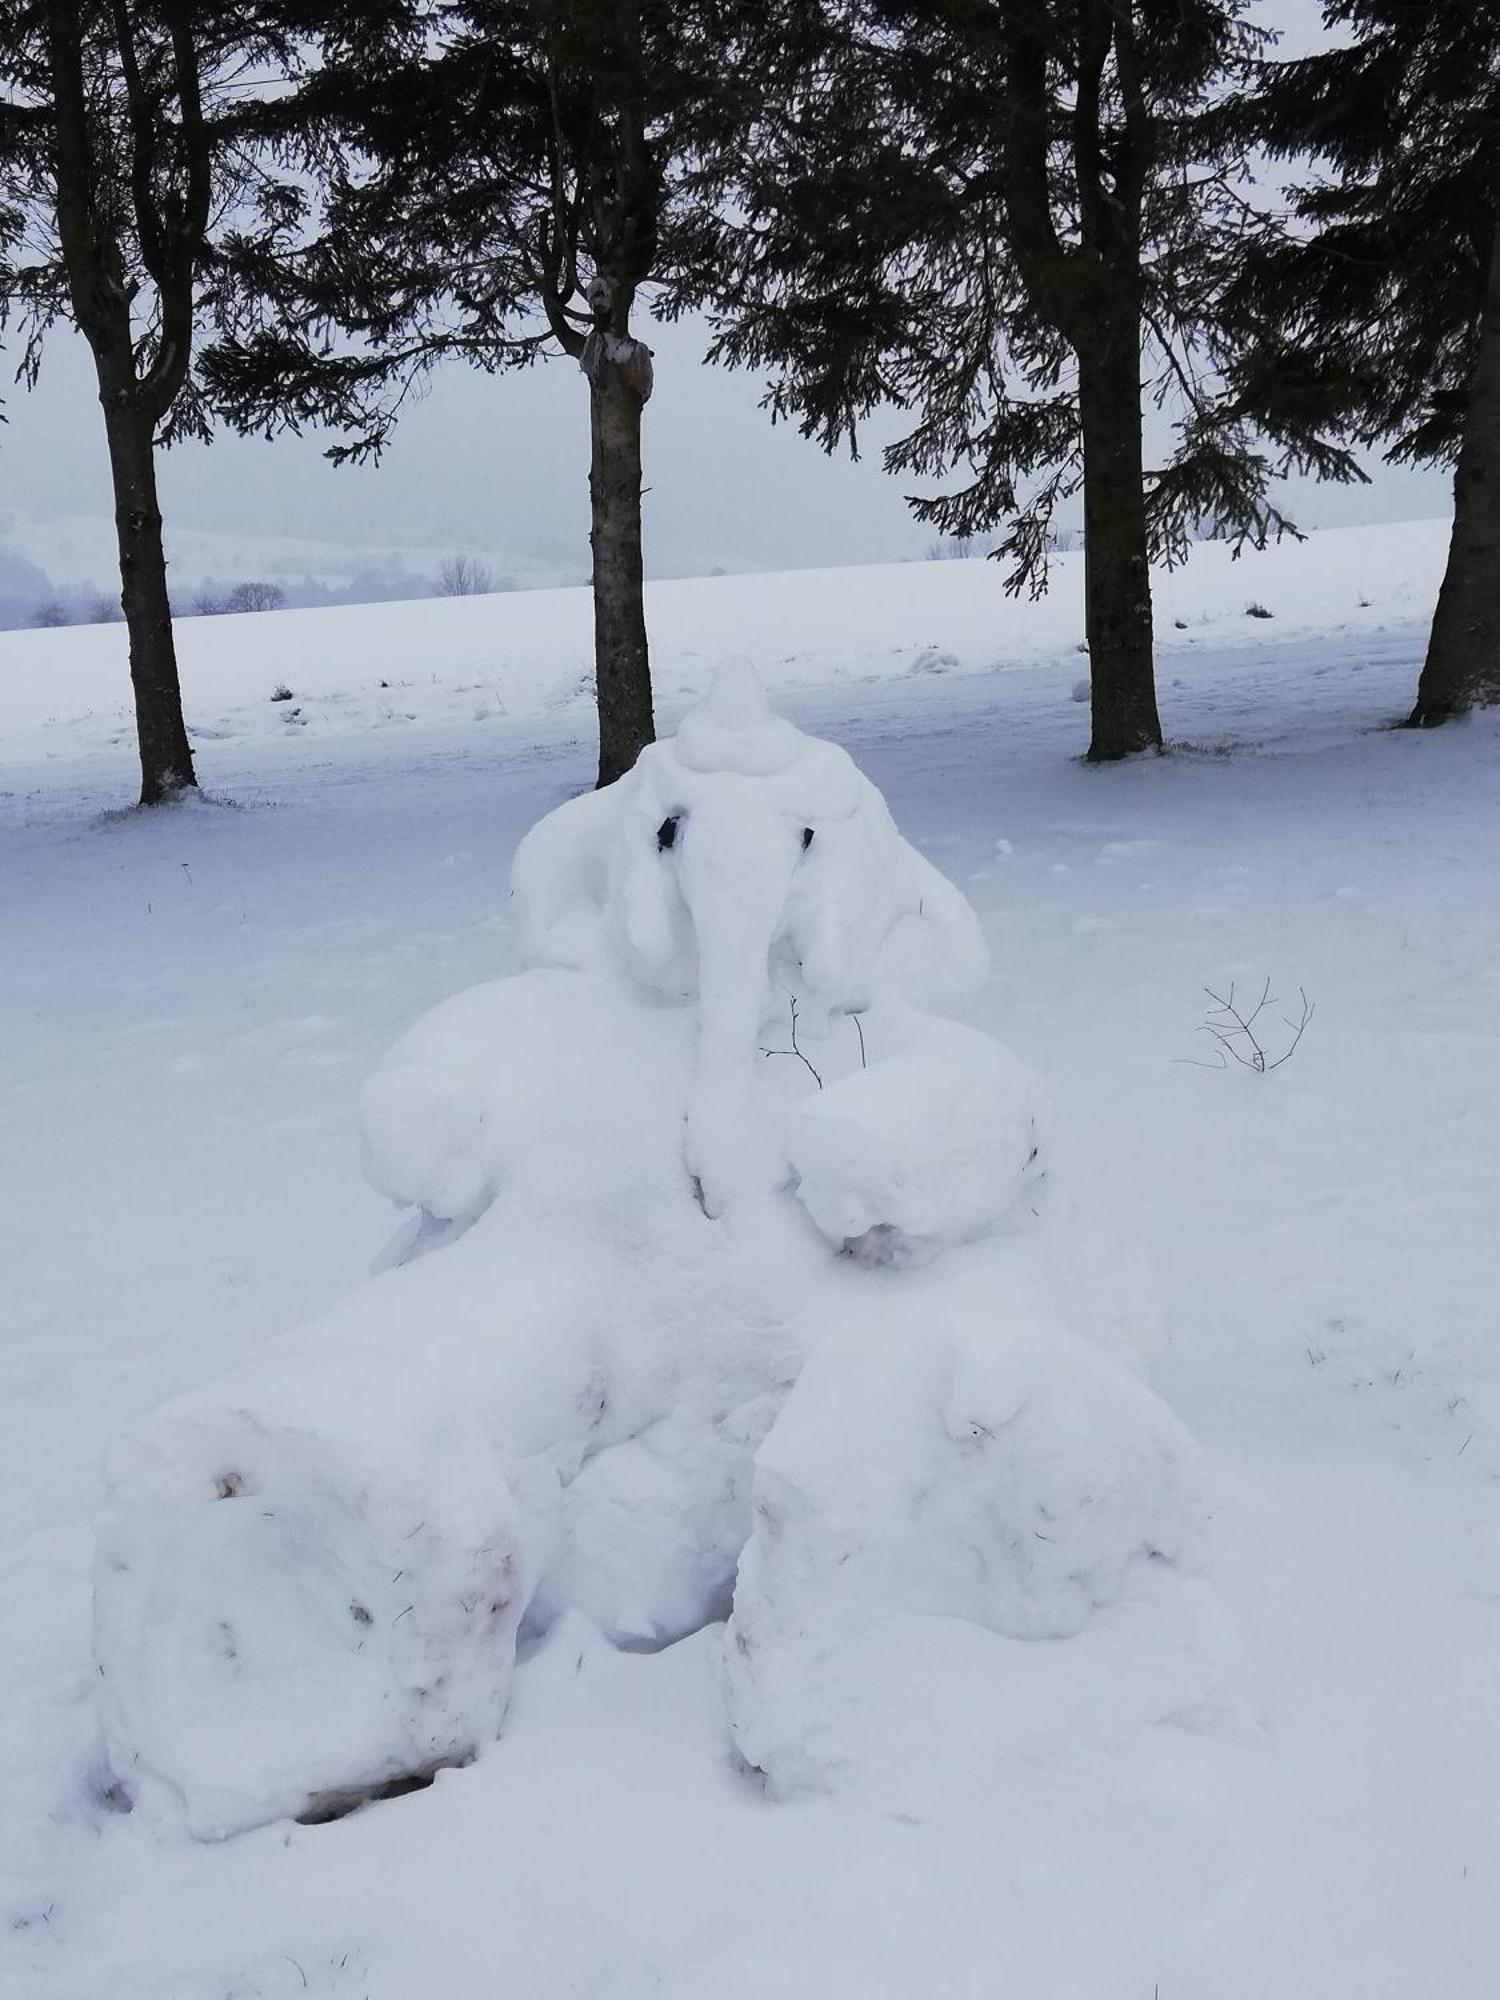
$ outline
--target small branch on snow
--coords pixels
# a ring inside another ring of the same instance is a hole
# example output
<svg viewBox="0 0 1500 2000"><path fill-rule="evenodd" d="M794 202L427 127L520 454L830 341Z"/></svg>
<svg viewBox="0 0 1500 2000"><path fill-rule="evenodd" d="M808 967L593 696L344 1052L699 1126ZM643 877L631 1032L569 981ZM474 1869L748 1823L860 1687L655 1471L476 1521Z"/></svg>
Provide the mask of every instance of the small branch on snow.
<svg viewBox="0 0 1500 2000"><path fill-rule="evenodd" d="M800 1047L797 1040L797 1005L795 996L789 996L791 1048L787 1050L761 1049L760 1053L767 1057L791 1056L801 1061L813 1077L819 1089L823 1089L823 1081L820 1074ZM861 1031L861 1045L863 1048L863 1039Z"/></svg>
<svg viewBox="0 0 1500 2000"><path fill-rule="evenodd" d="M1267 977L1259 1001L1246 1013L1236 1003L1235 986L1232 982L1225 997L1208 988L1204 989L1212 1005L1197 1032L1208 1035L1216 1045L1212 1059L1177 1058L1178 1063L1223 1071L1232 1062L1264 1075L1278 1069L1294 1054L1316 1011L1303 988L1298 989L1302 1009L1296 1021L1284 1014L1280 1019L1292 1038L1278 1054L1271 1055L1266 1047L1264 1027L1257 1032L1256 1024L1266 1009L1280 1004L1271 994L1271 979Z"/></svg>

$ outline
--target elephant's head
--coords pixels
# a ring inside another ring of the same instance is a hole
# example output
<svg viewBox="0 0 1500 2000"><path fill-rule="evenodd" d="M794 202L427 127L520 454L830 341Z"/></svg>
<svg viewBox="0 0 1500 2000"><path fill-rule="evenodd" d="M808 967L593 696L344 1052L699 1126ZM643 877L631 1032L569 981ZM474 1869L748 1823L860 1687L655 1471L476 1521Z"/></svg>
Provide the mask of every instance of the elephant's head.
<svg viewBox="0 0 1500 2000"><path fill-rule="evenodd" d="M806 736L772 712L750 664L735 660L718 669L709 691L684 717L675 738L649 746L625 778L550 813L521 843L513 871L523 953L530 963L584 967L612 963L652 994L698 1004L698 1053L687 1135L687 1165L700 1182L710 1214L774 1170L753 1152L751 1101L762 1026L772 1012L784 1023L789 995L812 1033L834 1013L858 1011L893 990L913 999L935 998L978 983L988 964L977 922L962 895L898 835L883 798L840 747Z"/></svg>

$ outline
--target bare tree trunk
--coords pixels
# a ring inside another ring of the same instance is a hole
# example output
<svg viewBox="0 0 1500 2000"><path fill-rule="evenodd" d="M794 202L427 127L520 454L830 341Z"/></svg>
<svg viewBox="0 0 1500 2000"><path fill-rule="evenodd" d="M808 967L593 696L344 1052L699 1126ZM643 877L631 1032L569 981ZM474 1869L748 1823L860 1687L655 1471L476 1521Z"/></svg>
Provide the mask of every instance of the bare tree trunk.
<svg viewBox="0 0 1500 2000"><path fill-rule="evenodd" d="M1438 599L1410 726L1432 726L1479 706L1500 704L1500 223L1496 222L1475 363L1469 386L1465 429L1454 481L1454 520L1448 559Z"/></svg>
<svg viewBox="0 0 1500 2000"><path fill-rule="evenodd" d="M600 751L598 785L607 785L626 773L655 735L644 602L641 520L641 425L643 402L638 371L625 362L601 354L590 369L591 447L590 489L596 677Z"/></svg>
<svg viewBox="0 0 1500 2000"><path fill-rule="evenodd" d="M1100 338L1079 344L1079 399L1083 446L1086 630L1090 659L1092 713L1090 761L1109 761L1162 746L1154 678L1153 627L1143 463L1139 332L1132 322L1101 329Z"/></svg>
<svg viewBox="0 0 1500 2000"><path fill-rule="evenodd" d="M121 603L127 627L141 771L141 805L156 805L196 786L192 754L184 720L167 583L161 519L156 486L152 425L128 398L102 391L113 488L121 583Z"/></svg>

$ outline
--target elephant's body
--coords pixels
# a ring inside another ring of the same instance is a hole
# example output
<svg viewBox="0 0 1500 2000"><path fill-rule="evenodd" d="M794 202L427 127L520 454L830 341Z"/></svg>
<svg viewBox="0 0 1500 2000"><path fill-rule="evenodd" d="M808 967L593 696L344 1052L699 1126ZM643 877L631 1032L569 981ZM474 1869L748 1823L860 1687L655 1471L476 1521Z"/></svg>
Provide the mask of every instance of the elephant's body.
<svg viewBox="0 0 1500 2000"><path fill-rule="evenodd" d="M1092 1523L1087 1558L1102 1590L1141 1554L1169 1549L1173 1505L1195 1508L1189 1456L1138 1375L1155 1319L1137 1263L1083 1226L1048 1156L1036 1080L985 1035L917 1010L911 993L973 978L985 961L969 907L896 833L882 799L846 758L770 717L742 674L730 674L669 744L655 745L619 785L559 809L522 844L515 872L520 935L534 968L454 997L414 1025L367 1088L362 1110L369 1177L412 1217L393 1267L221 1383L166 1406L115 1453L96 1569L96 1635L109 1757L127 1788L166 1817L212 1836L475 1755L501 1726L518 1636L576 1606L620 1644L655 1647L727 1613L746 1544L748 1594L732 1625L734 1724L747 1748L797 1733L786 1676L821 1676L849 1633L817 1623L848 1581L867 1574L896 1609L913 1570L950 1577L933 1602L956 1611L972 1561L913 1558L928 1520L960 1541L991 1533L1011 1486L986 1475L956 1512L931 1508L918 1458L892 1458L892 1414L929 1422L936 1382L1024 1336L1028 1358L1010 1417L1077 1335L1113 1358L1069 1367L1041 1400L1023 1464L1046 1468L1058 1409L1116 1399L1134 1499L1111 1529L1064 1478L1057 1490ZM893 1571L889 1538L824 1532L839 1503L807 1459L823 1436L829 1462L858 1465L861 1490L915 1479ZM1063 1588L1067 1550L1041 1579L992 1576L975 1601L982 1621L1002 1605ZM814 1608L783 1619L801 1580L820 1576ZM813 1345L824 1355L807 1390L794 1389ZM938 1484L967 1491L939 1451Z"/></svg>

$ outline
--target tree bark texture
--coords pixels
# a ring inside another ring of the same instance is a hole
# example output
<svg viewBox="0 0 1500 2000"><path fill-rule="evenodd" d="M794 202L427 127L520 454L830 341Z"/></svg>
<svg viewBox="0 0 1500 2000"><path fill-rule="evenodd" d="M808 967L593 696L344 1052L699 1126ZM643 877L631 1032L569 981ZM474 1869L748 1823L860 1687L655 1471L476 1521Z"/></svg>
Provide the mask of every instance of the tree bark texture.
<svg viewBox="0 0 1500 2000"><path fill-rule="evenodd" d="M196 785L192 754L184 719L167 582L162 523L157 494L152 426L129 401L115 402L102 390L110 462L121 581L121 603L127 630L141 772L141 805L159 804Z"/></svg>
<svg viewBox="0 0 1500 2000"><path fill-rule="evenodd" d="M206 226L210 191L196 64L184 6L172 9L172 37L182 129L191 159L183 200L165 209L154 196L148 164L151 117L162 115L142 93L128 8L119 4L113 15L127 87L123 109L132 135L131 195L140 257L157 293L161 325L155 358L143 376L138 371L132 305L138 286L129 276L112 172L95 154L103 115L89 97L83 11L74 0L48 0L46 11L55 120L56 209L59 241L75 321L93 356L107 435L140 759L142 805L158 804L197 784L181 704L155 473L155 432L185 380L191 341L195 248Z"/></svg>
<svg viewBox="0 0 1500 2000"><path fill-rule="evenodd" d="M637 371L625 361L603 354L589 371L591 430L590 498L599 748L598 785L607 785L625 774L655 735L644 600L641 507L641 430L643 401Z"/></svg>
<svg viewBox="0 0 1500 2000"><path fill-rule="evenodd" d="M1497 216L1462 444L1454 481L1454 521L1449 550L1410 726L1432 726L1476 707L1500 703L1500 220Z"/></svg>
<svg viewBox="0 0 1500 2000"><path fill-rule="evenodd" d="M1152 608L1143 461L1139 328L1129 323L1105 327L1078 346L1080 419L1083 438L1086 631L1090 662L1092 735L1088 755L1090 761L1110 761L1162 746L1154 677Z"/></svg>
<svg viewBox="0 0 1500 2000"><path fill-rule="evenodd" d="M1010 8L1007 120L1003 155L1011 246L1033 310L1063 337L1076 359L1084 493L1086 622L1092 696L1091 761L1110 761L1162 745L1153 667L1153 629L1141 414L1141 220L1156 139L1141 78L1133 8L1106 0L1080 0L1075 23L1076 86L1068 136L1077 187L1079 242L1067 247L1058 232L1049 160L1049 57L1045 9ZM1111 62L1123 102L1123 128L1106 152L1103 102Z"/></svg>

